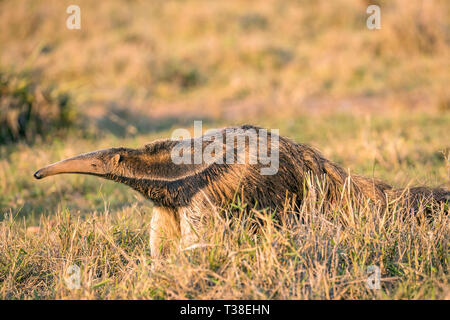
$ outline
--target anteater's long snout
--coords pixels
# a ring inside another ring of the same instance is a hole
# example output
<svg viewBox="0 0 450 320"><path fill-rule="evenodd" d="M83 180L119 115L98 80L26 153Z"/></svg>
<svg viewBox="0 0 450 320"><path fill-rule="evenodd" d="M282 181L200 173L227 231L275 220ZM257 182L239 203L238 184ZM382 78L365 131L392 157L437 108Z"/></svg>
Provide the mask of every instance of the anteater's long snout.
<svg viewBox="0 0 450 320"><path fill-rule="evenodd" d="M92 154L85 154L57 162L49 165L39 170L34 173L34 177L37 179L41 179L50 176L60 174L74 173L83 174L97 174L101 173L98 163L98 159L93 152Z"/></svg>
<svg viewBox="0 0 450 320"><path fill-rule="evenodd" d="M36 179L40 179L44 177L43 176L41 172L40 171L42 170L39 170L34 173L34 176Z"/></svg>

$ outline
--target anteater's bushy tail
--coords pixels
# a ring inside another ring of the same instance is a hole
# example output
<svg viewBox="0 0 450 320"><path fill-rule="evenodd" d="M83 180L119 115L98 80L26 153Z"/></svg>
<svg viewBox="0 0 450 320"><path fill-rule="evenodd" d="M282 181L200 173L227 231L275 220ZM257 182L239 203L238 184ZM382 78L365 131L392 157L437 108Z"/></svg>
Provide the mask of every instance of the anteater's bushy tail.
<svg viewBox="0 0 450 320"><path fill-rule="evenodd" d="M352 196L351 199L357 203L369 199L384 206L396 203L401 203L405 205L404 207L416 211L421 207L429 211L432 207L439 206L443 203L450 204L450 190L442 188L414 187L410 187L397 189L386 183L377 179L356 175L350 175L341 166L326 159L318 150L306 145L292 143L296 147L288 153L294 155L292 162L294 162L297 169L296 175L298 176L299 184L307 180L307 172L322 179L326 187L322 186L317 189L326 190L324 196L328 203L339 203L343 197L343 192L349 191Z"/></svg>
<svg viewBox="0 0 450 320"><path fill-rule="evenodd" d="M392 190L393 195L399 197L404 197L412 206L416 206L420 204L425 204L433 202L436 203L450 203L450 191L443 188L414 187L409 188L401 189L396 189Z"/></svg>
<svg viewBox="0 0 450 320"><path fill-rule="evenodd" d="M421 206L429 209L435 205L440 206L441 203L445 203L450 204L450 190L442 188L430 188L425 186L401 188L397 189L382 181L375 179L357 175L352 175L350 182L347 174L344 170L334 163L324 160L323 166L328 178L330 184L334 186L335 194L329 194L329 200L335 200L341 196L342 187L348 187L349 182L353 194L358 197L360 196L372 199L373 201L381 203L385 205L393 202L403 202L407 208L412 208L415 212Z"/></svg>

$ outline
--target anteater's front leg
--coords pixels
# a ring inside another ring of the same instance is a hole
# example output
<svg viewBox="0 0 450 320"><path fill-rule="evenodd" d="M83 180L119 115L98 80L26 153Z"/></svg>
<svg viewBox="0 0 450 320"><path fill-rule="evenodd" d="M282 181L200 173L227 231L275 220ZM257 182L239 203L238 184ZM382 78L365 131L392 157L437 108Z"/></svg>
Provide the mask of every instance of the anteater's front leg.
<svg viewBox="0 0 450 320"><path fill-rule="evenodd" d="M178 247L180 236L180 223L178 213L168 208L158 207L154 207L151 221L150 240L151 257L160 257L166 255L172 247Z"/></svg>

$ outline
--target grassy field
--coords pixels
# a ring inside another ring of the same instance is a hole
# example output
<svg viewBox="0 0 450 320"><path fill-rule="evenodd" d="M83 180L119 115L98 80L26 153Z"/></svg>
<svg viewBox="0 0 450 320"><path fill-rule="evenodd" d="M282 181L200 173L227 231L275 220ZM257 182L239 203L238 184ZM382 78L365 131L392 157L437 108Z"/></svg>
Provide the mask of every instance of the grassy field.
<svg viewBox="0 0 450 320"><path fill-rule="evenodd" d="M383 211L366 206L354 207L343 204L325 215L306 197L300 214L304 223L287 222L280 227L263 215L264 224L256 234L250 232L251 220L247 215L224 219L212 217L207 247L189 251L175 251L164 261L151 260L148 247L152 204L127 187L88 176L58 176L36 182L32 176L34 171L52 162L84 152L115 146L139 147L157 138L169 137L175 128L193 128L193 120L203 120L205 129L247 123L280 130L280 134L318 148L327 156L352 172L382 179L396 187L419 185L450 188L450 6L448 1L374 1L381 6L382 29L369 31L365 25L367 1L193 1L77 1L81 9L81 30L66 29L67 8L73 1L20 1L0 1L0 122L5 128L16 115L10 105L31 106L42 112L42 117L51 117L54 108L64 106L65 113L46 125L56 127L46 134L32 128L18 141L0 144L0 298L5 299L377 299L450 299L449 257L450 219L448 206L435 209L432 222L416 217L400 218L401 202ZM81 268L81 288L73 291L65 285L66 269L74 263ZM373 264L381 269L381 290L367 288L367 268Z"/></svg>

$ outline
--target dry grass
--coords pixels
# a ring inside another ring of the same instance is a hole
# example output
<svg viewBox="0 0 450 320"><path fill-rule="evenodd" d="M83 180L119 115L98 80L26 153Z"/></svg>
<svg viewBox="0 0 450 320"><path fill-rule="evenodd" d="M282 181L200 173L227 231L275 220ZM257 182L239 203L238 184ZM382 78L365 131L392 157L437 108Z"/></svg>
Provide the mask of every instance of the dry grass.
<svg viewBox="0 0 450 320"><path fill-rule="evenodd" d="M142 145L148 138L142 137L133 141L104 139L96 142L78 141L42 146L37 154L34 147L21 146L13 149L0 167L3 184L1 188L5 218L0 225L0 291L3 298L63 298L110 299L121 298L140 299L231 298L266 299L420 299L449 298L449 206L434 209L431 220L426 221L421 210L416 217L405 213L409 208L395 198L386 211L365 202L358 208L346 201L352 198L344 192L341 202L324 211L319 188L315 197L307 196L297 218L279 222L272 221L267 214L259 216L264 223L256 234L249 230L253 225L249 215L218 219L213 212L206 233L206 248L189 251L175 251L164 261L152 261L148 252L149 224L151 216L150 204L132 191L120 185L90 177L76 176L58 177L37 183L31 177L33 170L57 159L108 145ZM398 185L409 176L432 185L449 186L449 164L442 154L433 160L433 150L438 150L448 124L428 116L408 118L404 114L400 119L384 118L373 120L374 125L369 131L365 124L358 126L358 117L347 119L334 128L335 115L328 121L321 117L308 119L311 127L303 126L302 130L286 129L294 137L307 137L312 141L327 140L316 128L327 128L334 139L342 139L342 135L355 135L345 140L360 152L351 155L348 144L340 145L333 139L323 144L331 158L339 158L346 166L355 167L359 173L384 177ZM65 271L70 264L78 264L82 269L81 290L69 290L64 283ZM383 137L391 135L400 127L406 136L415 132L416 143L401 139L392 145L382 143L363 149L369 141L383 141ZM382 273L382 290L371 290L366 287L367 269L371 265L378 265ZM433 135L420 128L435 123ZM385 160L374 167L374 154ZM394 124L380 129L377 124L385 124L391 120ZM392 151L399 148L405 158Z"/></svg>
<svg viewBox="0 0 450 320"><path fill-rule="evenodd" d="M367 1L338 0L331 3L275 0L261 2L241 0L206 2L199 0L177 1L112 1L95 5L90 1L79 1L82 18L82 30L76 31L65 29L66 9L70 1L25 1L2 1L0 5L0 30L9 30L0 34L0 60L2 64L20 67L26 65L42 71L44 79L56 80L63 89L73 89L82 112L95 115L104 114L99 110L112 106L144 113L148 116L191 115L224 119L228 121L268 116L275 110L277 116L305 109L316 109L330 101L334 108L364 107L373 106L377 112L381 109L391 110L401 107L434 110L448 104L449 63L450 57L448 28L450 19L449 3L445 0L419 1L379 1L382 8L382 28L378 31L368 30L365 25Z"/></svg>
<svg viewBox="0 0 450 320"><path fill-rule="evenodd" d="M450 98L448 88L450 80L450 6L447 0L411 1L381 1L382 30L370 31L365 26L367 1L338 0L334 1L239 0L207 2L199 0L76 2L81 6L82 30L74 31L65 29L66 9L73 1L0 0L0 70L29 70L28 82L68 92L87 131L74 131L65 137L52 137L51 141L0 146L0 297L21 299L50 298L161 298L350 299L450 299L449 268L449 207L436 208L431 221L398 214L408 210L400 201L383 210L365 204L356 208L344 202L326 213L308 196L299 215L303 222L287 221L279 227L265 215L259 232L249 232L252 224L245 216L220 219L213 214L205 248L172 253L165 261L152 261L148 252L149 223L152 205L126 187L84 176L64 176L37 182L32 179L33 172L44 165L80 153L112 146L138 147L156 138L169 137L173 128L192 127L192 119L204 119L204 129L246 123L280 129L280 134L311 144L352 172L380 178L395 186L418 185L450 187ZM65 269L74 262L82 268L82 289L70 291L64 284ZM368 265L380 266L383 280L381 290L369 290L365 284ZM2 95L0 105L11 107Z"/></svg>
<svg viewBox="0 0 450 320"><path fill-rule="evenodd" d="M71 216L68 211L59 211L52 219L41 217L38 227L30 228L9 216L0 226L1 278L0 294L4 298L20 298L155 299L362 299L385 298L400 299L449 299L448 252L450 219L448 206L443 205L433 211L431 221L426 219L423 206L415 216L406 213L407 209L398 198L392 201L388 209L378 208L369 202L356 206L351 204L351 195L343 190L341 202L324 211L322 187L309 181L311 193L305 197L303 206L297 214L290 213L279 221L274 221L268 213L245 210L243 205L233 204L238 213L226 218L221 214L212 212L206 228L205 240L199 248L181 251L176 249L164 260L150 260L148 252L148 237L149 221L136 205L113 214L106 208L103 212L90 215L84 219ZM72 263L81 267L81 289L69 290L64 283L65 271ZM371 265L379 266L382 271L381 290L372 290L367 287L367 268Z"/></svg>

